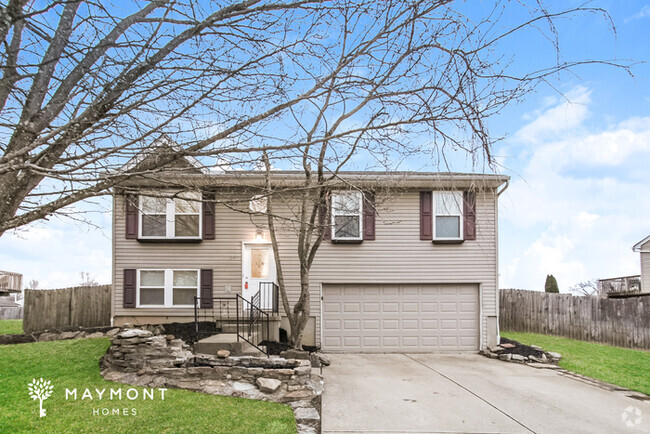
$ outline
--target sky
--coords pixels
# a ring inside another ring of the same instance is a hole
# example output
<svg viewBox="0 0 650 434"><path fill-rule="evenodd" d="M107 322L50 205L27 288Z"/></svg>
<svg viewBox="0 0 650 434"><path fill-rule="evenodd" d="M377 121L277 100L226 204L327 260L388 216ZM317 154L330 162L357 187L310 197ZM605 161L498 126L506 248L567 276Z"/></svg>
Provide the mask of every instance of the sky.
<svg viewBox="0 0 650 434"><path fill-rule="evenodd" d="M633 69L633 77L614 67L587 65L560 76L489 121L492 134L503 138L493 148L502 173L512 177L508 189L501 195L499 205L499 287L542 290L547 273L557 278L561 293L577 283L591 279L640 274L639 254L632 251L633 245L650 234L650 191L648 180L650 169L650 65L638 64ZM78 214L93 225L57 216L0 237L0 269L23 273L25 282L37 279L40 288L68 287L82 282L81 272L88 273L102 283L111 283L111 230L110 199L104 198L76 205ZM650 1L593 1L590 6L606 8L615 25L615 32L602 16L595 14L581 15L559 23L561 53L566 59L591 58L650 61ZM524 33L509 43L508 49L516 66L526 70L536 68L540 61L539 52L548 48L534 45L540 40Z"/></svg>

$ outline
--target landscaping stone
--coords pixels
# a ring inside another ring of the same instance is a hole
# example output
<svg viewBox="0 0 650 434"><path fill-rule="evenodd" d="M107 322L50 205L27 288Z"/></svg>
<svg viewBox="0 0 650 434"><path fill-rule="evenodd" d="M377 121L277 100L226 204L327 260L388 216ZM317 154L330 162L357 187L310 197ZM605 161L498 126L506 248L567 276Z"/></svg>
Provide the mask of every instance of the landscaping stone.
<svg viewBox="0 0 650 434"><path fill-rule="evenodd" d="M329 357L326 355L319 352L315 353L318 355L320 362L323 366L329 366L331 362Z"/></svg>
<svg viewBox="0 0 650 434"><path fill-rule="evenodd" d="M256 383L261 392L268 393L274 393L279 389L282 384L282 382L276 379L259 377L261 378L257 378Z"/></svg>
<svg viewBox="0 0 650 434"><path fill-rule="evenodd" d="M226 358L230 356L230 351L226 350L218 350L217 353L217 357L222 358L222 359Z"/></svg>
<svg viewBox="0 0 650 434"><path fill-rule="evenodd" d="M288 349L290 350L283 351L280 353L280 357L287 359L296 359L309 360L310 358L309 352L301 350L293 349Z"/></svg>
<svg viewBox="0 0 650 434"><path fill-rule="evenodd" d="M554 352L546 352L546 354L552 362L556 362L560 360L562 356L561 355L561 354Z"/></svg>
<svg viewBox="0 0 650 434"><path fill-rule="evenodd" d="M500 346L493 346L488 348L490 352L495 353L499 353L505 350L504 349L504 348Z"/></svg>
<svg viewBox="0 0 650 434"><path fill-rule="evenodd" d="M499 345L501 346L501 347L505 349L514 348L515 346L514 344L508 343L504 343Z"/></svg>
<svg viewBox="0 0 650 434"><path fill-rule="evenodd" d="M61 332L58 338L60 340L66 340L75 338L78 334L78 332Z"/></svg>
<svg viewBox="0 0 650 434"><path fill-rule="evenodd" d="M309 357L309 359L311 363L312 368L320 368L321 366L321 362L319 357L317 353L311 353Z"/></svg>
<svg viewBox="0 0 650 434"><path fill-rule="evenodd" d="M546 360L545 359L536 357L531 355L532 356L528 356L529 360L536 363L545 363Z"/></svg>
<svg viewBox="0 0 650 434"><path fill-rule="evenodd" d="M120 330L119 328L115 328L106 332L106 336L108 337L112 337L118 334Z"/></svg>
<svg viewBox="0 0 650 434"><path fill-rule="evenodd" d="M133 329L127 329L117 334L117 337L123 339L136 338L140 337L145 338L153 336L152 332L148 331L149 330Z"/></svg>
<svg viewBox="0 0 650 434"><path fill-rule="evenodd" d="M56 333L44 332L46 333L42 333L38 338L39 341L52 341L57 340L59 339L59 335L60 334Z"/></svg>
<svg viewBox="0 0 650 434"><path fill-rule="evenodd" d="M101 360L101 373L106 380L146 387L174 387L214 394L272 401L284 403L298 402L305 403L299 407L314 407L310 402L318 398L323 390L322 377L311 373L311 364L309 360L242 356L244 357L221 357L202 354L193 355L188 344L179 339L168 339L168 336L154 336L152 331L134 329L124 330L113 337L111 346Z"/></svg>
<svg viewBox="0 0 650 434"><path fill-rule="evenodd" d="M518 354L512 354L510 360L518 362L524 362L526 359L527 358Z"/></svg>
<svg viewBox="0 0 650 434"><path fill-rule="evenodd" d="M498 356L499 360L508 361L510 361L512 357L512 354L501 354Z"/></svg>
<svg viewBox="0 0 650 434"><path fill-rule="evenodd" d="M85 337L87 338L100 338L104 337L104 334L101 332L97 332L90 334Z"/></svg>

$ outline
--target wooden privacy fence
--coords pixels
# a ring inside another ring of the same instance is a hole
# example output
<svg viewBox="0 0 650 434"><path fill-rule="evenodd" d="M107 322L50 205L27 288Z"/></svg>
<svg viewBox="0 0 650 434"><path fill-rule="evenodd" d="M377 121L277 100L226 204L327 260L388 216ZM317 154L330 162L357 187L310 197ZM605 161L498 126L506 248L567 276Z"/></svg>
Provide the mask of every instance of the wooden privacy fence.
<svg viewBox="0 0 650 434"><path fill-rule="evenodd" d="M533 291L517 290L500 290L500 328L505 331L528 332L555 335L585 341L590 341L631 348L650 349L650 296L643 296L617 299L593 297L581 297L568 294L557 294Z"/></svg>
<svg viewBox="0 0 650 434"><path fill-rule="evenodd" d="M92 287L79 287L50 290L25 290L23 328L25 333L54 329L59 330L78 327L110 326L110 306L111 284Z"/></svg>

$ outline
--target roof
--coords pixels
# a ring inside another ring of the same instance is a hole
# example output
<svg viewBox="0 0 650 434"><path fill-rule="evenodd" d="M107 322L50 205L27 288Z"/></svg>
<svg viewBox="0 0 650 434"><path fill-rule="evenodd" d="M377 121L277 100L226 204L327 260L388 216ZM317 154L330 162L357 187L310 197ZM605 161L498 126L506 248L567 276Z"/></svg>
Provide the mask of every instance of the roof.
<svg viewBox="0 0 650 434"><path fill-rule="evenodd" d="M156 155L170 151L181 153L183 151L180 145L163 133L160 137L155 140L147 147L143 149L134 156L125 164L120 169L120 171L128 171L135 168L148 158L155 158ZM207 168L194 157L186 154L183 158L192 167L204 173L208 173Z"/></svg>
<svg viewBox="0 0 650 434"><path fill-rule="evenodd" d="M427 188L496 188L509 182L510 176L493 174L441 172L385 171L341 171L327 185L332 186L346 186L351 183L359 187ZM225 171L227 172L205 174L183 173L159 174L155 177L141 177L132 179L124 185L135 186L170 186L175 183L188 187L264 187L266 171ZM304 171L290 171L276 170L271 172L272 181L275 187L303 186L304 182Z"/></svg>
<svg viewBox="0 0 650 434"><path fill-rule="evenodd" d="M643 249L642 248L643 245L650 241L650 235L647 236L647 237L637 243L632 247L633 251L638 252L650 252L650 247Z"/></svg>

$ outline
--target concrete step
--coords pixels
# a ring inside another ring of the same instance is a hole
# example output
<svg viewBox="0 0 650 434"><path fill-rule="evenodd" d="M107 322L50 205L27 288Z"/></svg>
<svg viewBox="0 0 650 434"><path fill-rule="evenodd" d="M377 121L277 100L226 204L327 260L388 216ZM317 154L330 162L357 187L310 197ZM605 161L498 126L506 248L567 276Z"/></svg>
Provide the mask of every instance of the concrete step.
<svg viewBox="0 0 650 434"><path fill-rule="evenodd" d="M226 350L230 351L231 355L238 356L261 356L264 354L247 342L240 339L238 342L236 333L222 333L200 340L194 344L194 352L197 353L216 355L219 350Z"/></svg>

